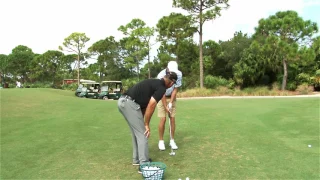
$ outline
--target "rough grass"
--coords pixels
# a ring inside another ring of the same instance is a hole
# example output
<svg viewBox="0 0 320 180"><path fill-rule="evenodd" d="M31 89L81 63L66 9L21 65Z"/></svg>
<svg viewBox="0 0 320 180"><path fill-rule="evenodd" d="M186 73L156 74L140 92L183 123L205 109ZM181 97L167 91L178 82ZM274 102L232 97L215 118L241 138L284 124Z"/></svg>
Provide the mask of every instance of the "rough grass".
<svg viewBox="0 0 320 180"><path fill-rule="evenodd" d="M189 177L191 179L319 179L319 98L290 98L272 99L217 99L195 100L178 100L177 129L176 138L179 148L176 152L176 156L169 156L169 148L165 151L159 151L157 146L158 140L157 126L159 121L155 114L151 121L151 136L149 140L150 155L153 160L163 162L168 166L165 175L165 179L176 179ZM131 134L125 121L117 110L116 101L108 101L76 98L74 92L68 91L48 89L1 89L1 179L143 179L137 172L137 168L131 165ZM167 128L165 138L167 145L169 137ZM309 143L313 148L308 148Z"/></svg>
<svg viewBox="0 0 320 180"><path fill-rule="evenodd" d="M181 92L179 92L177 96L180 97L196 97L217 96L284 96L299 95L303 95L312 94L313 90L313 88L308 86L299 86L297 90L295 91L287 91L289 90L282 91L276 88L269 89L268 87L254 87L246 88L242 90L239 88L230 89L226 87L217 87L216 89L198 88L191 89Z"/></svg>

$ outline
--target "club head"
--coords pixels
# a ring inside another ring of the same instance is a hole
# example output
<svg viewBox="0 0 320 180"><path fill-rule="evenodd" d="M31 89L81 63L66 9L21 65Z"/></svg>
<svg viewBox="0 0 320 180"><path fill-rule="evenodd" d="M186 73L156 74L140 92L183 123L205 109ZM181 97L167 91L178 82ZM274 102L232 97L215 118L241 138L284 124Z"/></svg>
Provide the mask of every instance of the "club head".
<svg viewBox="0 0 320 180"><path fill-rule="evenodd" d="M169 155L174 156L175 156L175 152L170 152Z"/></svg>

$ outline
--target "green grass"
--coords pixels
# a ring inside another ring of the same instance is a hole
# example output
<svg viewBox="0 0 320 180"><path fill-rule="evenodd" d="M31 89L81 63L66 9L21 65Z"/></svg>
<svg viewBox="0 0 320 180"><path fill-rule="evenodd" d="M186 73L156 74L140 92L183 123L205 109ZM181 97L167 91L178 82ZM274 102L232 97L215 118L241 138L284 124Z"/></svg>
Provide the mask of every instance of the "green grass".
<svg viewBox="0 0 320 180"><path fill-rule="evenodd" d="M270 99L214 99L192 100L178 100L178 107L176 141L179 147L175 156L169 156L170 151L168 145L166 151L159 151L157 146L158 140L157 126L159 121L155 113L151 122L151 136L149 140L150 157L155 161L163 162L168 166L165 175L165 179L174 179L190 177L192 179L319 179L319 98L274 98ZM116 101L107 101L78 98L70 91L47 89L1 89L1 179L143 179L137 172L137 168L131 165L132 148L130 131L125 121L118 111ZM169 136L167 126L165 138L168 142ZM307 148L310 143L313 148Z"/></svg>

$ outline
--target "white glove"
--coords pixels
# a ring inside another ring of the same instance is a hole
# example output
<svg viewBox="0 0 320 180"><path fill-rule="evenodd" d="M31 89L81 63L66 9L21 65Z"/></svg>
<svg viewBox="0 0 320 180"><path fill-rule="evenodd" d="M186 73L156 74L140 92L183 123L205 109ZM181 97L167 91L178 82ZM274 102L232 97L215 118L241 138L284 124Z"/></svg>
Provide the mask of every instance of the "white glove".
<svg viewBox="0 0 320 180"><path fill-rule="evenodd" d="M170 102L167 106L170 112L171 112L172 107L172 103Z"/></svg>

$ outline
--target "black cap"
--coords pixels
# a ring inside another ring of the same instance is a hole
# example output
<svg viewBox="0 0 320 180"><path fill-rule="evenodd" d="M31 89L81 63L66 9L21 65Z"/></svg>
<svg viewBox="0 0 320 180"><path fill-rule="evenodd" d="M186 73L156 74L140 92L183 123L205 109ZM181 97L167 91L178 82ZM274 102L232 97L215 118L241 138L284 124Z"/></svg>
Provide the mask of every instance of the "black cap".
<svg viewBox="0 0 320 180"><path fill-rule="evenodd" d="M168 79L169 79L175 83L176 83L177 79L177 74L175 72L171 71L167 71Z"/></svg>

